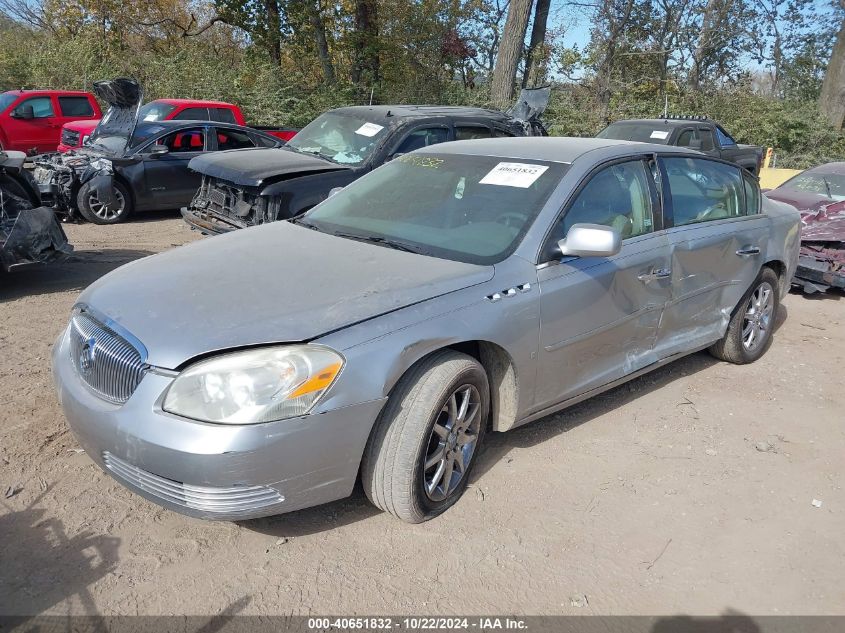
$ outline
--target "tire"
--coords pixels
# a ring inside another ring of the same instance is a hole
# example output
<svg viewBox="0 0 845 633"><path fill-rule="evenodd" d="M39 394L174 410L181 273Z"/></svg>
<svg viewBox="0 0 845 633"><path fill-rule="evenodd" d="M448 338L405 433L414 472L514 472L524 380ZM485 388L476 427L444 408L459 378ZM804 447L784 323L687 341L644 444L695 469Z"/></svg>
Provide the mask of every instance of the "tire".
<svg viewBox="0 0 845 633"><path fill-rule="evenodd" d="M709 348L710 353L717 358L736 364L746 364L756 361L765 353L771 343L773 326L779 307L779 277L771 268L764 267L748 291L736 307L724 337Z"/></svg>
<svg viewBox="0 0 845 633"><path fill-rule="evenodd" d="M375 506L409 523L419 523L437 516L456 503L465 490L485 433L490 407L489 386L485 371L473 357L451 350L443 350L433 354L413 367L397 384L376 424L366 448L362 464L362 481L365 492ZM459 413L465 398L469 398L463 423L452 411ZM469 432L448 432L455 424ZM437 462L425 469L426 459ZM460 442L474 436L475 440L469 440L462 447Z"/></svg>
<svg viewBox="0 0 845 633"><path fill-rule="evenodd" d="M100 225L115 224L125 221L132 213L132 199L126 187L119 180L115 179L113 185L115 196L119 206L115 209L106 209L97 203L96 193L90 182L82 185L77 195L77 208L85 219L92 223Z"/></svg>

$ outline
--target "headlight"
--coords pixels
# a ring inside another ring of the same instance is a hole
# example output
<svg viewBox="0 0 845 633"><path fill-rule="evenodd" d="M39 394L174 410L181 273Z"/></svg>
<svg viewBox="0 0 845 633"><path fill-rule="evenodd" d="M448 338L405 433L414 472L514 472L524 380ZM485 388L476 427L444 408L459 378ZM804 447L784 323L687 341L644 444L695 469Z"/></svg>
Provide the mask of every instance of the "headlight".
<svg viewBox="0 0 845 633"><path fill-rule="evenodd" d="M106 171L111 172L112 164L110 160L103 158L97 158L90 161L90 167L96 170L101 171Z"/></svg>
<svg viewBox="0 0 845 633"><path fill-rule="evenodd" d="M304 415L314 406L340 373L344 360L340 354L324 347L305 345L292 345L230 353L196 363L178 375L167 391L163 406L164 411L203 421L230 424L255 424Z"/></svg>

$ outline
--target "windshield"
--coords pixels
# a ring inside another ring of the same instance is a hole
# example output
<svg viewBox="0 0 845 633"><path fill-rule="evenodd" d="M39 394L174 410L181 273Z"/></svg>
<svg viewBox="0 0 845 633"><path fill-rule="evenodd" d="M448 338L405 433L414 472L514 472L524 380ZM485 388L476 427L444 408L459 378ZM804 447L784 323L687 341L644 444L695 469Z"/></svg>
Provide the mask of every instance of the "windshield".
<svg viewBox="0 0 845 633"><path fill-rule="evenodd" d="M304 216L299 222L321 231L355 239L361 239L423 254L475 264L493 264L502 260L512 252L535 218L566 170L568 166L542 161L481 156L420 154L411 153L393 160L331 197Z"/></svg>
<svg viewBox="0 0 845 633"><path fill-rule="evenodd" d="M18 95L10 93L2 93L0 96L0 112L2 112L8 107L17 99Z"/></svg>
<svg viewBox="0 0 845 633"><path fill-rule="evenodd" d="M621 122L612 124L600 132L596 137L600 138L666 144L671 134L671 127L659 124L638 122L636 123L623 123Z"/></svg>
<svg viewBox="0 0 845 633"><path fill-rule="evenodd" d="M157 101L153 101L141 107L138 119L140 121L148 122L165 120L168 115L176 109L176 106L166 103Z"/></svg>
<svg viewBox="0 0 845 633"><path fill-rule="evenodd" d="M287 147L301 152L315 154L342 164L358 165L366 160L380 141L386 136L386 127L361 118L333 113L325 113L317 118L300 131L287 143Z"/></svg>
<svg viewBox="0 0 845 633"><path fill-rule="evenodd" d="M782 189L786 189L800 192L823 195L835 201L845 200L845 174L812 172L808 173L805 172L796 176L780 187Z"/></svg>

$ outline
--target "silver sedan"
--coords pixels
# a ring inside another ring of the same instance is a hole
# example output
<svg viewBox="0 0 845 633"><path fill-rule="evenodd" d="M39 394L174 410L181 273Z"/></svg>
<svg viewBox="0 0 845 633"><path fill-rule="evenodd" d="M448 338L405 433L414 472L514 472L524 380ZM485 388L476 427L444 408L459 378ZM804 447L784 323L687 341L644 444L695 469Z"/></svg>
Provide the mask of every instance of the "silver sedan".
<svg viewBox="0 0 845 633"><path fill-rule="evenodd" d="M756 178L732 164L678 148L601 139L517 138L447 143L401 156L344 189L293 222L273 223L201 241L121 267L84 290L54 351L54 377L66 418L88 455L118 481L156 503L193 516L231 520L282 513L346 497L359 477L372 503L406 521L418 523L442 513L463 494L486 432L503 432L559 410L702 348L734 364L756 361L771 343L775 314L796 267L800 218L793 208L761 197Z"/></svg>

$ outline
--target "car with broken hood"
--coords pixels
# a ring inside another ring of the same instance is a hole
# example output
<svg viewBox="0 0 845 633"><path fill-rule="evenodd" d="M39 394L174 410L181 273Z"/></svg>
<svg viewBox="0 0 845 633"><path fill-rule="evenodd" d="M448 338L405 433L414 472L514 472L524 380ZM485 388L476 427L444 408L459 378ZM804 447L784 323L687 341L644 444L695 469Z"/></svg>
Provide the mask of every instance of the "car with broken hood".
<svg viewBox="0 0 845 633"><path fill-rule="evenodd" d="M487 431L501 432L538 419L696 351L709 348L718 358L741 364L758 360L771 344L779 302L788 289L797 259L800 220L794 208L761 197L756 178L732 163L673 147L598 139L554 138L502 138L439 144L398 157L366 175L292 222L275 222L196 242L126 265L101 278L82 293L53 351L53 376L68 423L90 458L122 484L162 506L202 518L237 519L282 513L349 496L359 478L372 503L404 520L419 523L448 509L463 493Z"/></svg>
<svg viewBox="0 0 845 633"><path fill-rule="evenodd" d="M0 270L7 272L26 265L58 261L71 253L72 249L63 230L51 208L42 205L37 187L23 166L27 156L24 152L0 151Z"/></svg>
<svg viewBox="0 0 845 633"><path fill-rule="evenodd" d="M247 150L199 157L191 161L190 168L202 176L202 183L190 205L181 212L189 226L207 234L216 234L278 220L286 220L301 214L327 198L331 192L345 186L386 162L417 149L453 140L548 135L539 118L548 104L550 88L524 89L515 106L507 113L487 109L466 107L389 105L344 107L322 114L304 128L282 148L273 150Z"/></svg>
<svg viewBox="0 0 845 633"><path fill-rule="evenodd" d="M802 220L801 249L797 271L793 282L796 287L809 294L826 291L832 288L845 289L845 162L832 162L803 171L765 194L768 198L790 204L800 211Z"/></svg>
<svg viewBox="0 0 845 633"><path fill-rule="evenodd" d="M78 214L95 224L112 224L124 221L136 210L156 210L177 209L190 202L200 183L200 176L189 170L188 165L193 158L209 153L241 148L273 148L284 144L281 140L259 131L232 123L183 120L161 121L138 121L141 90L134 80L118 79L94 83L94 91L111 106L84 146L77 150L41 156L36 159L34 173L45 199L51 199L59 213L72 217Z"/></svg>

